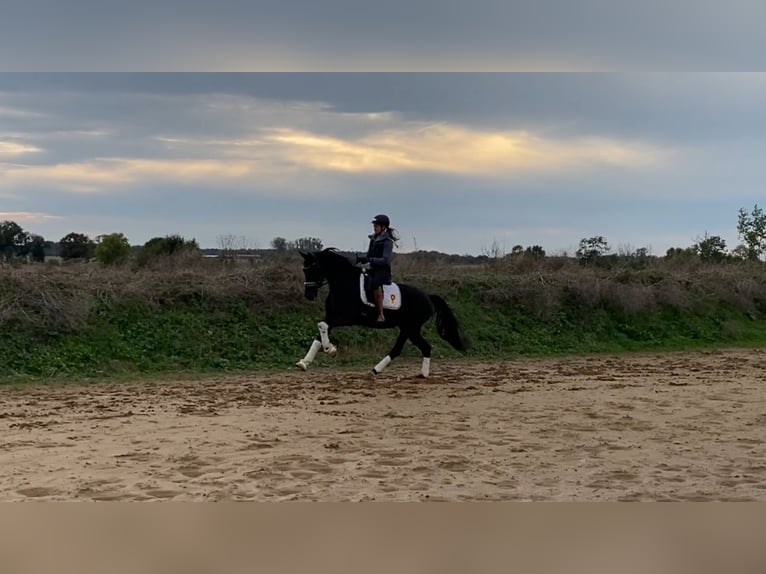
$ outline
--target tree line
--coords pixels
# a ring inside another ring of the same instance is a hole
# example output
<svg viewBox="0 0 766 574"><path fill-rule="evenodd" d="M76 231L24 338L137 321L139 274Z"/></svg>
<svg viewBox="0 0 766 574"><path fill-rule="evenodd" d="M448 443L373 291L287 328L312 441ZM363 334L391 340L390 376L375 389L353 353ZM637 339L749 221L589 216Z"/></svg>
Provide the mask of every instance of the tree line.
<svg viewBox="0 0 766 574"><path fill-rule="evenodd" d="M666 252L665 257L669 259L688 259L695 258L707 262L719 262L735 260L760 261L766 254L766 214L757 205L749 212L742 208L738 211L737 232L742 242L729 251L724 239L717 235L711 235L706 232L703 237L699 238L689 247L671 247ZM588 238L584 238L580 241L576 256L582 263L588 264L610 253L611 249L606 239L601 235ZM641 248L628 255L639 258L649 257L648 248Z"/></svg>
<svg viewBox="0 0 766 574"><path fill-rule="evenodd" d="M152 238L141 246L132 246L123 233L104 234L92 239L86 234L73 232L64 236L55 244L39 235L25 230L15 221L0 221L0 262L21 261L43 262L50 251L56 246L60 257L65 260L79 259L86 260L94 259L105 265L115 265L134 259L140 266L158 257L181 253L202 254L196 239L187 239L177 234ZM706 233L689 247L671 247L666 251L665 258L695 258L709 262L740 260L760 261L766 254L766 214L756 204L750 212L742 208L738 211L737 230L741 243L729 251L724 238ZM580 240L575 256L583 264L592 264L609 256L612 250L605 237L599 235ZM274 237L270 243L271 250L280 253L292 251L317 251L323 248L322 240L315 237L306 237L290 240L283 237ZM224 235L218 238L219 248L217 252L222 258L255 251L255 243L242 236ZM495 241L491 248L483 250L482 258L521 257L539 259L546 257L544 249L538 245L525 248L517 244L508 255ZM650 257L648 247L622 254L641 259Z"/></svg>
<svg viewBox="0 0 766 574"><path fill-rule="evenodd" d="M91 239L87 234L74 232L67 234L57 242L48 241L40 235L25 230L16 221L0 221L0 262L44 262L47 257L54 253L63 260L94 260L105 265L114 265L133 260L141 266L159 257L183 253L200 256L205 252L213 251L223 259L256 252L256 243L243 236L223 235L218 237L218 250L202 250L195 239L187 239L180 235L176 234L152 238L142 245L136 246L131 245L127 237L121 233L103 234ZM277 237L271 243L272 249L278 252L303 250L307 251L320 250L324 247L320 238L306 237L293 240Z"/></svg>

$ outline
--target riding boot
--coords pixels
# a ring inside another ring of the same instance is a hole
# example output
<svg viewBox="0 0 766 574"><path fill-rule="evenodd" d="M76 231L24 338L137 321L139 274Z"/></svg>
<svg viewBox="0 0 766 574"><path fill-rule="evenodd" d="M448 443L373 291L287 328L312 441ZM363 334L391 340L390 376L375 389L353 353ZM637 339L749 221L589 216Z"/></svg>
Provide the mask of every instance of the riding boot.
<svg viewBox="0 0 766 574"><path fill-rule="evenodd" d="M377 322L385 322L385 317L383 311L383 288L376 288L374 292L375 302L377 309L378 315Z"/></svg>

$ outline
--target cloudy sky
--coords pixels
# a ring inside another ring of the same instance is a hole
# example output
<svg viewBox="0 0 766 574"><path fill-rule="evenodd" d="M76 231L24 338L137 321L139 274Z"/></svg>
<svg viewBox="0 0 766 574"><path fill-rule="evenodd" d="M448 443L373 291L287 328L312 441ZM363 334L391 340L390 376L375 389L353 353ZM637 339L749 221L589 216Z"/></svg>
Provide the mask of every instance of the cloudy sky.
<svg viewBox="0 0 766 574"><path fill-rule="evenodd" d="M766 4L753 0L620 3L608 0L416 0L377 2L354 0L134 0L5 0L0 25L0 216L55 241L73 230L96 235L120 230L136 245L158 235L180 233L214 248L222 235L242 235L264 248L275 237L319 236L326 245L362 250L373 214L387 212L402 235L401 248L479 254L497 244L501 249L538 244L550 252L575 250L580 238L603 234L613 247L647 247L659 255L671 246L688 246L707 232L736 245L737 211L763 200L766 133Z"/></svg>
<svg viewBox="0 0 766 574"><path fill-rule="evenodd" d="M179 233L214 248L223 234L243 235L265 248L274 237L320 237L326 245L362 250L374 214L388 213L402 235L401 248L480 254L496 243L509 252L513 245L541 245L548 251L575 250L580 238L603 234L612 246L648 247L658 255L671 246L687 246L707 232L736 245L737 211L763 200L766 183L766 74L636 73L340 73L200 73L0 74L0 215L52 240L74 231L97 235L119 230L137 245L156 235Z"/></svg>
<svg viewBox="0 0 766 574"><path fill-rule="evenodd" d="M761 0L372 0L54 0L3 0L0 18L0 69L11 71L41 70L192 71L572 71L576 70L645 71L764 71L766 4Z"/></svg>

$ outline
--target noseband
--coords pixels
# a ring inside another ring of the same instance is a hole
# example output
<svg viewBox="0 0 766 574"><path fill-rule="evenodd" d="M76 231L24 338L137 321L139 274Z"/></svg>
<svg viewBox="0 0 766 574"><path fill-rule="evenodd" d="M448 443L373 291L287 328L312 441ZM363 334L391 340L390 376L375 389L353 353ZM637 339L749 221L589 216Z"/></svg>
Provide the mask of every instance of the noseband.
<svg viewBox="0 0 766 574"><path fill-rule="evenodd" d="M309 288L314 288L318 289L322 287L326 283L326 279L324 277L319 281L304 281L304 287ZM308 266L303 267L304 274L309 270L319 265L319 263L315 261L315 262Z"/></svg>

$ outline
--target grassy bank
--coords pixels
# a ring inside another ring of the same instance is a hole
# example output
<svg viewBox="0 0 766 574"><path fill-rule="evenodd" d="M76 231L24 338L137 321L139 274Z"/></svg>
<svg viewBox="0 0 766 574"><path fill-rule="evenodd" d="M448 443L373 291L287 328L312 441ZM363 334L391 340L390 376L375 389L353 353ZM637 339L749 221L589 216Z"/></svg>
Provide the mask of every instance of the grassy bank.
<svg viewBox="0 0 766 574"><path fill-rule="evenodd" d="M307 350L321 317L322 303L303 299L300 259L288 255L249 264L222 264L217 261L168 260L152 268L103 269L89 264L66 266L28 266L0 269L0 380L6 382L26 379L112 377L178 372L191 373L290 368ZM697 262L619 261L605 267L584 267L570 260L549 258L539 261L515 257L467 265L428 254L398 255L397 277L445 297L474 343L466 357L493 359L602 352L685 349L720 346L758 346L766 344L766 273L761 264L735 264L703 265ZM349 328L332 333L341 350L332 363L320 355L317 364L366 365L380 358L393 343L394 332ZM458 357L429 325L426 335L435 347L434 357ZM404 356L417 356L417 351L408 344Z"/></svg>

